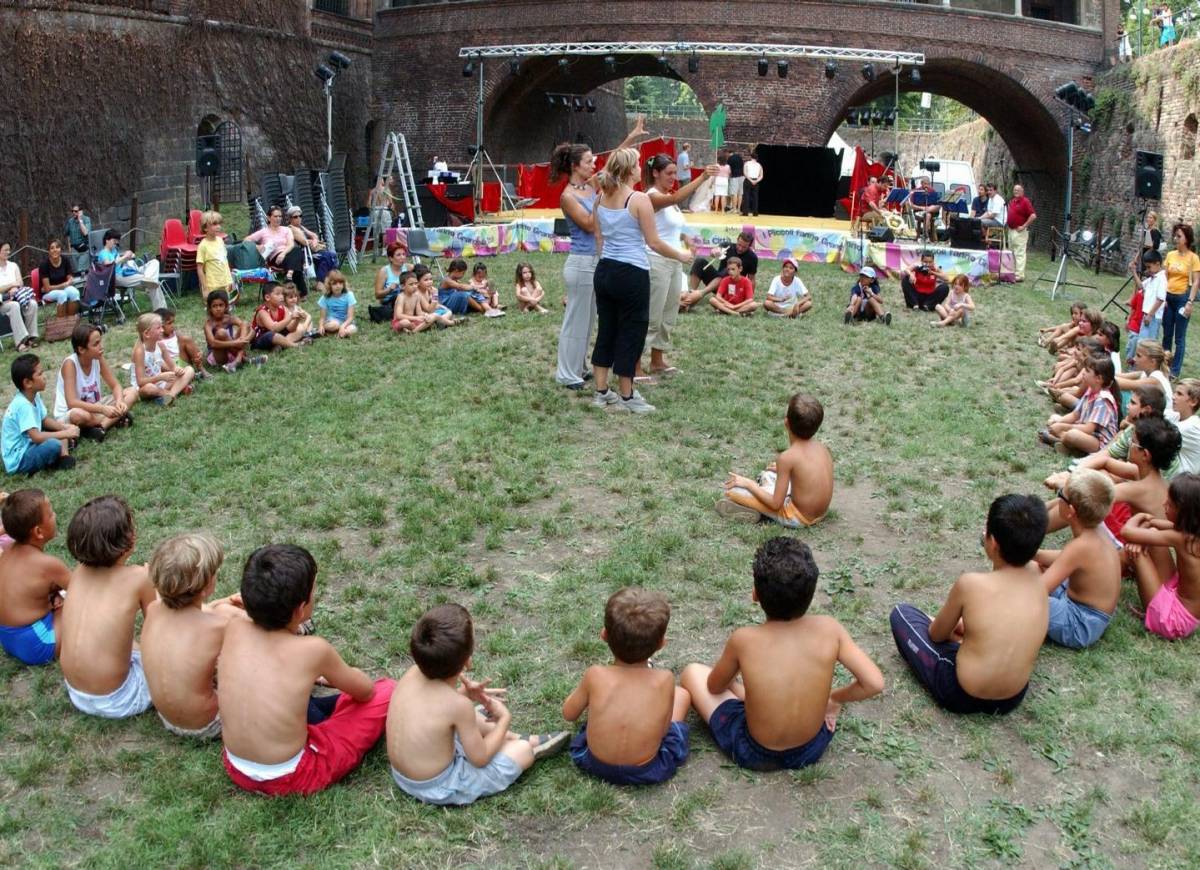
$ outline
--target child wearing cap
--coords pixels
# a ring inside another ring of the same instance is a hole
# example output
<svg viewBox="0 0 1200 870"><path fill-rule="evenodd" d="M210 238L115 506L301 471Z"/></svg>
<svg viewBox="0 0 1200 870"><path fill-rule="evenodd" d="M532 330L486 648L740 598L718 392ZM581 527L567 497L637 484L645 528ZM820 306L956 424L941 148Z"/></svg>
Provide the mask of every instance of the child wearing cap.
<svg viewBox="0 0 1200 870"><path fill-rule="evenodd" d="M849 324L852 320L879 320L890 327L891 313L885 311L876 272L872 267L864 266L860 269L857 281L851 290L850 302L844 314L844 323Z"/></svg>
<svg viewBox="0 0 1200 870"><path fill-rule="evenodd" d="M796 259L788 258L783 261L781 274L773 279L764 302L764 309L771 315L778 317L788 317L795 318L808 312L812 306L812 299L804 283L797 275L798 265Z"/></svg>

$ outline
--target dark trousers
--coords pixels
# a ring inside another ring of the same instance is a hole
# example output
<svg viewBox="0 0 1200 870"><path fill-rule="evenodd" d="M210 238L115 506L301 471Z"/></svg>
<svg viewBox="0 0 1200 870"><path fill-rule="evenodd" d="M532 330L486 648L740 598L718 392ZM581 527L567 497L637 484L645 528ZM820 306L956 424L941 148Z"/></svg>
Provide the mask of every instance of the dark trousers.
<svg viewBox="0 0 1200 870"><path fill-rule="evenodd" d="M937 283L934 290L931 294L919 294L908 275L904 274L901 280L901 284L906 306L910 308L917 307L926 310L932 311L936 305L941 303L947 298L949 291L948 285L943 282Z"/></svg>
<svg viewBox="0 0 1200 870"><path fill-rule="evenodd" d="M290 280L294 282L301 296L307 296L305 269L305 260L304 249L298 246L294 246L283 258L272 258L270 265L279 269L290 270L292 274Z"/></svg>
<svg viewBox="0 0 1200 870"><path fill-rule="evenodd" d="M1163 312L1163 328L1162 345L1165 350L1174 352L1170 367L1172 378L1177 378L1180 374L1185 350L1187 330L1191 318L1183 315L1182 310L1188 299L1189 293L1177 294L1168 293Z"/></svg>
<svg viewBox="0 0 1200 870"><path fill-rule="evenodd" d="M759 185L746 181L744 184L742 206L741 214L745 215L757 215L759 211Z"/></svg>
<svg viewBox="0 0 1200 870"><path fill-rule="evenodd" d="M650 288L649 271L620 261L601 259L597 265L594 278L598 326L592 357L592 365L611 369L618 377L633 377L636 363L642 355L649 322L649 298Z"/></svg>

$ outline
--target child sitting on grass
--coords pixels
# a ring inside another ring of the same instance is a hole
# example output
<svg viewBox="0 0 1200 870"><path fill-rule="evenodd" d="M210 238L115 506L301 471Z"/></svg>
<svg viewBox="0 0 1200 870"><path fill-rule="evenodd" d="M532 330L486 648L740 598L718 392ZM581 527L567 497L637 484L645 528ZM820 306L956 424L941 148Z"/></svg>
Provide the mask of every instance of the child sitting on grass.
<svg viewBox="0 0 1200 870"><path fill-rule="evenodd" d="M1105 354L1105 349L1099 336L1088 336L1078 339L1064 359L1057 363L1050 379L1035 382L1055 403L1072 410L1083 391L1080 386L1083 364L1089 356Z"/></svg>
<svg viewBox="0 0 1200 870"><path fill-rule="evenodd" d="M727 274L721 279L716 291L709 301L713 309L720 314L747 316L752 315L759 305L754 299L754 291L752 282L742 275L742 260L738 257L730 257L727 261Z"/></svg>
<svg viewBox="0 0 1200 870"><path fill-rule="evenodd" d="M335 783L357 767L383 734L389 694L394 682L388 679L374 681L359 669L348 666L329 642L317 636L296 633L312 614L317 565L308 550L292 545L267 545L254 551L245 562L240 595L248 619L230 619L226 626L217 666L218 702L224 744L223 763L233 783L245 790L269 795L312 794ZM309 699L315 683L322 678L325 684L341 691L336 695Z"/></svg>
<svg viewBox="0 0 1200 870"><path fill-rule="evenodd" d="M503 311L504 306L500 304L498 292L490 281L486 264L477 261L472 270L472 278L470 282L472 296L475 300L486 308L490 308Z"/></svg>
<svg viewBox="0 0 1200 870"><path fill-rule="evenodd" d="M665 646L670 607L664 595L629 586L614 593L607 601L601 638L607 643L614 656L613 664L588 667L581 681L563 704L563 718L574 723L586 711L588 718L570 744L572 761L582 770L616 785L656 784L667 781L687 759L689 730L685 720L691 703L688 692L676 686L672 671L651 667L650 657Z"/></svg>
<svg viewBox="0 0 1200 870"><path fill-rule="evenodd" d="M1145 513L1136 514L1124 527L1123 534L1127 542L1127 555L1132 559L1139 597L1145 609L1144 625L1148 631L1169 640L1189 637L1200 625L1200 476L1185 472L1172 479L1165 508L1166 520L1158 520ZM1176 572L1166 582L1148 551L1155 547L1169 547L1175 551Z"/></svg>
<svg viewBox="0 0 1200 870"><path fill-rule="evenodd" d="M147 607L140 641L144 670L153 704L166 730L177 736L207 740L221 736L221 725L216 687L217 662L227 623L232 619L246 619L237 595L211 602L207 600L215 590L217 573L225 557L220 544L207 532L171 537L154 549L147 570L159 597Z"/></svg>
<svg viewBox="0 0 1200 870"><path fill-rule="evenodd" d="M795 318L808 312L812 307L813 301L803 281L797 276L798 265L795 259L788 258L783 261L780 275L773 278L763 305L764 309L773 316Z"/></svg>
<svg viewBox="0 0 1200 870"><path fill-rule="evenodd" d="M1027 691L1029 679L1047 632L1049 601L1037 569L1029 564L1037 553L1045 533L1047 515L1044 505L1034 497L1009 494L995 499L989 508L983 547L992 564L992 571L963 573L953 585L946 600L934 619L910 604L900 603L890 613L891 630L899 652L938 705L954 713L1008 713L1017 707Z"/></svg>
<svg viewBox="0 0 1200 870"><path fill-rule="evenodd" d="M975 309L975 304L969 292L969 278L962 273L952 278L949 294L944 302L936 304L934 309L940 319L931 321L931 325L935 327L944 327L959 324L965 327L969 322L969 316Z"/></svg>
<svg viewBox="0 0 1200 870"><path fill-rule="evenodd" d="M1133 355L1133 371L1129 374L1118 374L1115 380L1116 386L1123 391L1132 390L1144 381L1151 380L1161 388L1165 397L1165 407L1163 415L1167 420L1175 420L1179 417L1174 410L1172 399L1172 389L1169 379L1169 367L1172 355L1164 350L1159 341L1147 337L1138 342L1136 350Z"/></svg>
<svg viewBox="0 0 1200 870"><path fill-rule="evenodd" d="M455 258L448 265L439 287L439 302L456 315L464 315L470 310L481 312L487 317L501 317L506 313L491 306L477 295L471 283L463 280L467 270L467 262L461 258Z"/></svg>
<svg viewBox="0 0 1200 870"><path fill-rule="evenodd" d="M294 282L286 282L282 285L284 297L284 306L289 317L295 319L296 324L291 333L302 341L313 338L321 333L313 329L313 322L311 314L303 307L303 303L299 290ZM328 285L328 275L326 281L323 287ZM326 294L326 290L322 288L321 293Z"/></svg>
<svg viewBox="0 0 1200 870"><path fill-rule="evenodd" d="M1107 627L1118 602L1120 592L1121 562L1119 553L1099 528L1113 504L1114 486L1106 474L1090 469L1073 471L1057 495L1061 503L1061 516L1071 529L1073 539L1061 550L1038 549L1034 560L1041 569L1044 589L1049 595L1049 614L1047 636L1053 642L1071 648L1084 648L1098 641Z"/></svg>
<svg viewBox="0 0 1200 870"><path fill-rule="evenodd" d="M387 747L393 780L401 790L425 803L440 805L465 805L507 789L539 758L564 749L571 735L567 731L522 739L508 731L512 714L487 686L487 681L473 682L464 675L470 665L474 642L472 620L465 608L455 604L444 604L425 613L412 629L410 651L414 663L395 685L387 713Z"/></svg>
<svg viewBox="0 0 1200 870"><path fill-rule="evenodd" d="M1061 442L1065 448L1084 454L1094 453L1102 448L1115 435L1118 419L1117 403L1112 393L1114 377L1112 360L1107 356L1094 356L1088 358L1083 365L1081 384L1085 391L1074 410L1065 415L1051 415L1047 426L1037 434L1042 442L1052 446Z"/></svg>
<svg viewBox="0 0 1200 870"><path fill-rule="evenodd" d="M391 323L393 331L400 333L414 333L422 331L432 326L434 322L433 318L424 311L422 295L418 292L419 282L417 275L410 271L403 274L400 279L401 291L395 298Z"/></svg>
<svg viewBox="0 0 1200 870"><path fill-rule="evenodd" d="M814 525L823 518L832 499L834 479L832 457L828 449L820 442L813 440L823 421L823 407L816 398L797 392L789 400L784 423L790 444L760 476L759 483L731 472L725 484L725 495L716 504L717 513L727 518L747 522L757 522L764 517L789 528Z"/></svg>
<svg viewBox="0 0 1200 870"><path fill-rule="evenodd" d="M86 503L74 514L67 531L67 548L79 564L72 573L69 594L63 604L60 619L60 663L69 699L78 710L89 715L115 719L135 716L150 708L151 700L142 665L141 654L134 641L135 619L140 610L143 614L157 595L145 567L125 564L136 544L134 521L127 504L116 496L102 496Z"/></svg>
<svg viewBox="0 0 1200 870"><path fill-rule="evenodd" d="M859 272L858 278L851 290L850 302L844 313L844 324L850 324L852 320L879 320L886 325L891 325L891 313L885 311L875 269L869 266L863 266Z"/></svg>
<svg viewBox="0 0 1200 870"><path fill-rule="evenodd" d="M194 369L196 380L204 380L212 377L204 368L204 360L197 344L189 337L179 332L176 327L176 312L166 307L154 310L156 314L162 319L163 333L159 343L163 350L164 358L169 366L174 367L177 360L183 359Z"/></svg>
<svg viewBox="0 0 1200 870"><path fill-rule="evenodd" d="M230 313L228 294L223 290L214 290L206 300L207 317L205 324L205 334L208 351L208 361L210 365L221 366L227 373L232 373L247 360L246 350L251 340L251 326ZM266 356L254 357L253 362L265 362Z"/></svg>
<svg viewBox="0 0 1200 870"><path fill-rule="evenodd" d="M300 344L303 334L298 332L302 320L295 314L289 315L284 305L284 294L278 283L268 283L264 289L264 302L256 309L253 320L251 347L257 350L271 350L275 348L294 348Z"/></svg>
<svg viewBox="0 0 1200 870"><path fill-rule="evenodd" d="M1103 316L1101 312L1085 308L1081 313L1074 327L1053 340L1047 341L1045 346L1051 355L1061 355L1073 345L1078 338L1096 334L1103 322Z"/></svg>
<svg viewBox="0 0 1200 870"><path fill-rule="evenodd" d="M466 318L455 318L451 310L447 306L440 304L435 290L433 276L429 268L423 265L419 265L414 269L418 279L418 286L417 290L421 308L427 319L440 326L445 327L460 325L466 323Z"/></svg>
<svg viewBox="0 0 1200 870"><path fill-rule="evenodd" d="M548 309L541 304L545 294L543 288L537 280L531 263L519 263L516 268L515 277L515 294L521 311L535 311L542 314L548 313Z"/></svg>
<svg viewBox="0 0 1200 870"><path fill-rule="evenodd" d="M1077 327L1080 318L1086 309L1086 305L1079 301L1071 303L1068 321L1054 326L1041 327L1038 332L1038 345L1043 347L1058 340Z"/></svg>
<svg viewBox="0 0 1200 870"><path fill-rule="evenodd" d="M196 373L190 366L175 368L165 361L160 342L163 333L161 316L154 313L140 315L136 323L138 337L132 351L131 379L132 385L138 388L140 398L154 401L166 407L183 392L191 392L190 384Z"/></svg>
<svg viewBox="0 0 1200 870"><path fill-rule="evenodd" d="M818 570L808 546L795 538L777 537L764 542L756 552L753 565L753 599L761 606L767 619L763 624L738 628L731 635L714 667L693 663L685 668L680 679L698 715L708 724L714 741L739 767L761 771L801 768L818 762L831 740L843 704L871 698L884 690L883 674L837 620L827 615L806 615L817 584ZM832 689L835 665L842 664L855 679L836 690Z"/></svg>
<svg viewBox="0 0 1200 870"><path fill-rule="evenodd" d="M138 392L135 387L122 388L104 356L103 334L99 326L90 322L79 322L70 336L73 352L64 359L58 372L53 416L57 421L78 426L83 437L103 441L108 428L130 426L134 422L128 408L137 401ZM101 382L110 387L111 397L102 398Z"/></svg>
<svg viewBox="0 0 1200 870"><path fill-rule="evenodd" d="M340 338L345 338L357 333L357 326L354 322L356 301L354 293L347 288L347 282L340 270L334 269L327 274L325 281L325 289L318 303L321 310L318 333L322 335L335 335Z"/></svg>
<svg viewBox="0 0 1200 870"><path fill-rule="evenodd" d="M5 533L13 539L11 546L0 554L0 646L10 655L28 665L46 664L57 656L59 635L58 626L63 592L69 585L71 573L62 561L44 553L45 546L57 534L56 515L42 490L26 489L9 494L0 508Z"/></svg>
<svg viewBox="0 0 1200 870"><path fill-rule="evenodd" d="M15 358L11 365L11 377L17 391L5 412L0 430L0 450L7 473L32 475L43 468L69 469L75 466L75 459L70 454L71 441L80 437L81 431L77 426L48 417L40 394L45 388L46 382L39 358L35 355L26 353ZM89 436L103 438L103 430L89 429Z"/></svg>

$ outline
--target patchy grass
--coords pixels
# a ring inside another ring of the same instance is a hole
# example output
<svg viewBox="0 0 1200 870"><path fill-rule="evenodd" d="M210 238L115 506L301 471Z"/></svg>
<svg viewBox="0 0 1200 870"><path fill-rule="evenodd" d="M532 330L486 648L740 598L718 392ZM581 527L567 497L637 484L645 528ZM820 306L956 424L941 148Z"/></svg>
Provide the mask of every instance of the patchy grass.
<svg viewBox="0 0 1200 870"><path fill-rule="evenodd" d="M724 525L711 508L729 469L755 474L786 442L781 420L787 397L798 388L818 394L827 409L821 436L835 454L838 486L829 520L799 534L812 545L824 577L813 607L838 617L881 665L890 686L882 698L850 707L821 765L799 774L749 774L729 766L697 723L689 763L668 786L640 791L613 788L578 774L565 757L542 763L506 794L457 811L420 806L393 788L380 749L344 783L310 799L263 800L236 792L221 769L217 750L170 738L152 715L119 724L86 719L69 708L56 667L28 669L0 660L0 863L119 865L649 866L667 868L821 865L926 867L1019 862L1040 866L1195 865L1200 721L1194 643L1167 644L1146 635L1122 604L1104 640L1091 651L1044 650L1026 703L1007 719L955 718L933 708L896 655L885 615L899 598L935 609L955 575L982 562L976 542L988 501L1004 491L1032 491L1062 459L1035 446L1033 434L1049 409L1031 384L1050 364L1034 343L1035 327L1064 319L1070 298L1050 302L1043 286L981 288L971 329L931 330L928 316L902 312L895 283L885 287L897 319L891 327L840 324L849 278L830 266L803 267L817 309L801 322L683 315L673 360L684 374L646 392L660 412L638 419L593 410L589 397L558 388L550 377L560 315L561 258L538 255L489 260L492 276L506 282L519 258L533 261L553 309L402 339L365 320L372 269L353 278L361 302L359 337L276 355L264 369L219 377L169 409L139 407L136 429L80 448L77 471L36 479L50 494L63 524L84 500L110 491L124 495L136 511L139 561L165 536L200 527L214 532L227 551L218 593L236 589L240 565L253 548L273 540L309 546L319 562L317 626L350 660L372 673L398 675L406 666L407 633L422 609L452 599L472 609L478 630L475 672L507 685L520 730L559 728L559 705L585 667L606 655L598 636L605 596L626 583L653 586L670 595L674 615L661 666L714 660L731 628L760 616L749 598L751 553L778 528ZM133 333L124 326L106 338L110 359L127 362ZM202 311L191 295L179 315L183 330L198 335ZM1117 285L1107 278L1082 298L1099 305ZM53 372L66 347L42 347L44 366ZM66 559L61 536L49 549Z"/></svg>

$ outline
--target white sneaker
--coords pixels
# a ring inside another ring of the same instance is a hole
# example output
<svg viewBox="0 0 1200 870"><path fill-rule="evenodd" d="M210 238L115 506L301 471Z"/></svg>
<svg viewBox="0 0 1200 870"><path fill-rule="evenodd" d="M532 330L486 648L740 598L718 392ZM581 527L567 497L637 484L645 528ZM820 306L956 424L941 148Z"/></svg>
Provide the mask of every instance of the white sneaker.
<svg viewBox="0 0 1200 870"><path fill-rule="evenodd" d="M618 408L627 411L638 414L643 414L652 412L656 410L655 406L647 402L635 388L629 399L621 398L618 403Z"/></svg>
<svg viewBox="0 0 1200 870"><path fill-rule="evenodd" d="M494 318L504 316L505 312L493 308L487 311L484 316L490 318Z"/></svg>
<svg viewBox="0 0 1200 870"><path fill-rule="evenodd" d="M610 389L605 393L595 392L592 402L593 406L599 408L604 408L620 403L620 397L616 391Z"/></svg>

